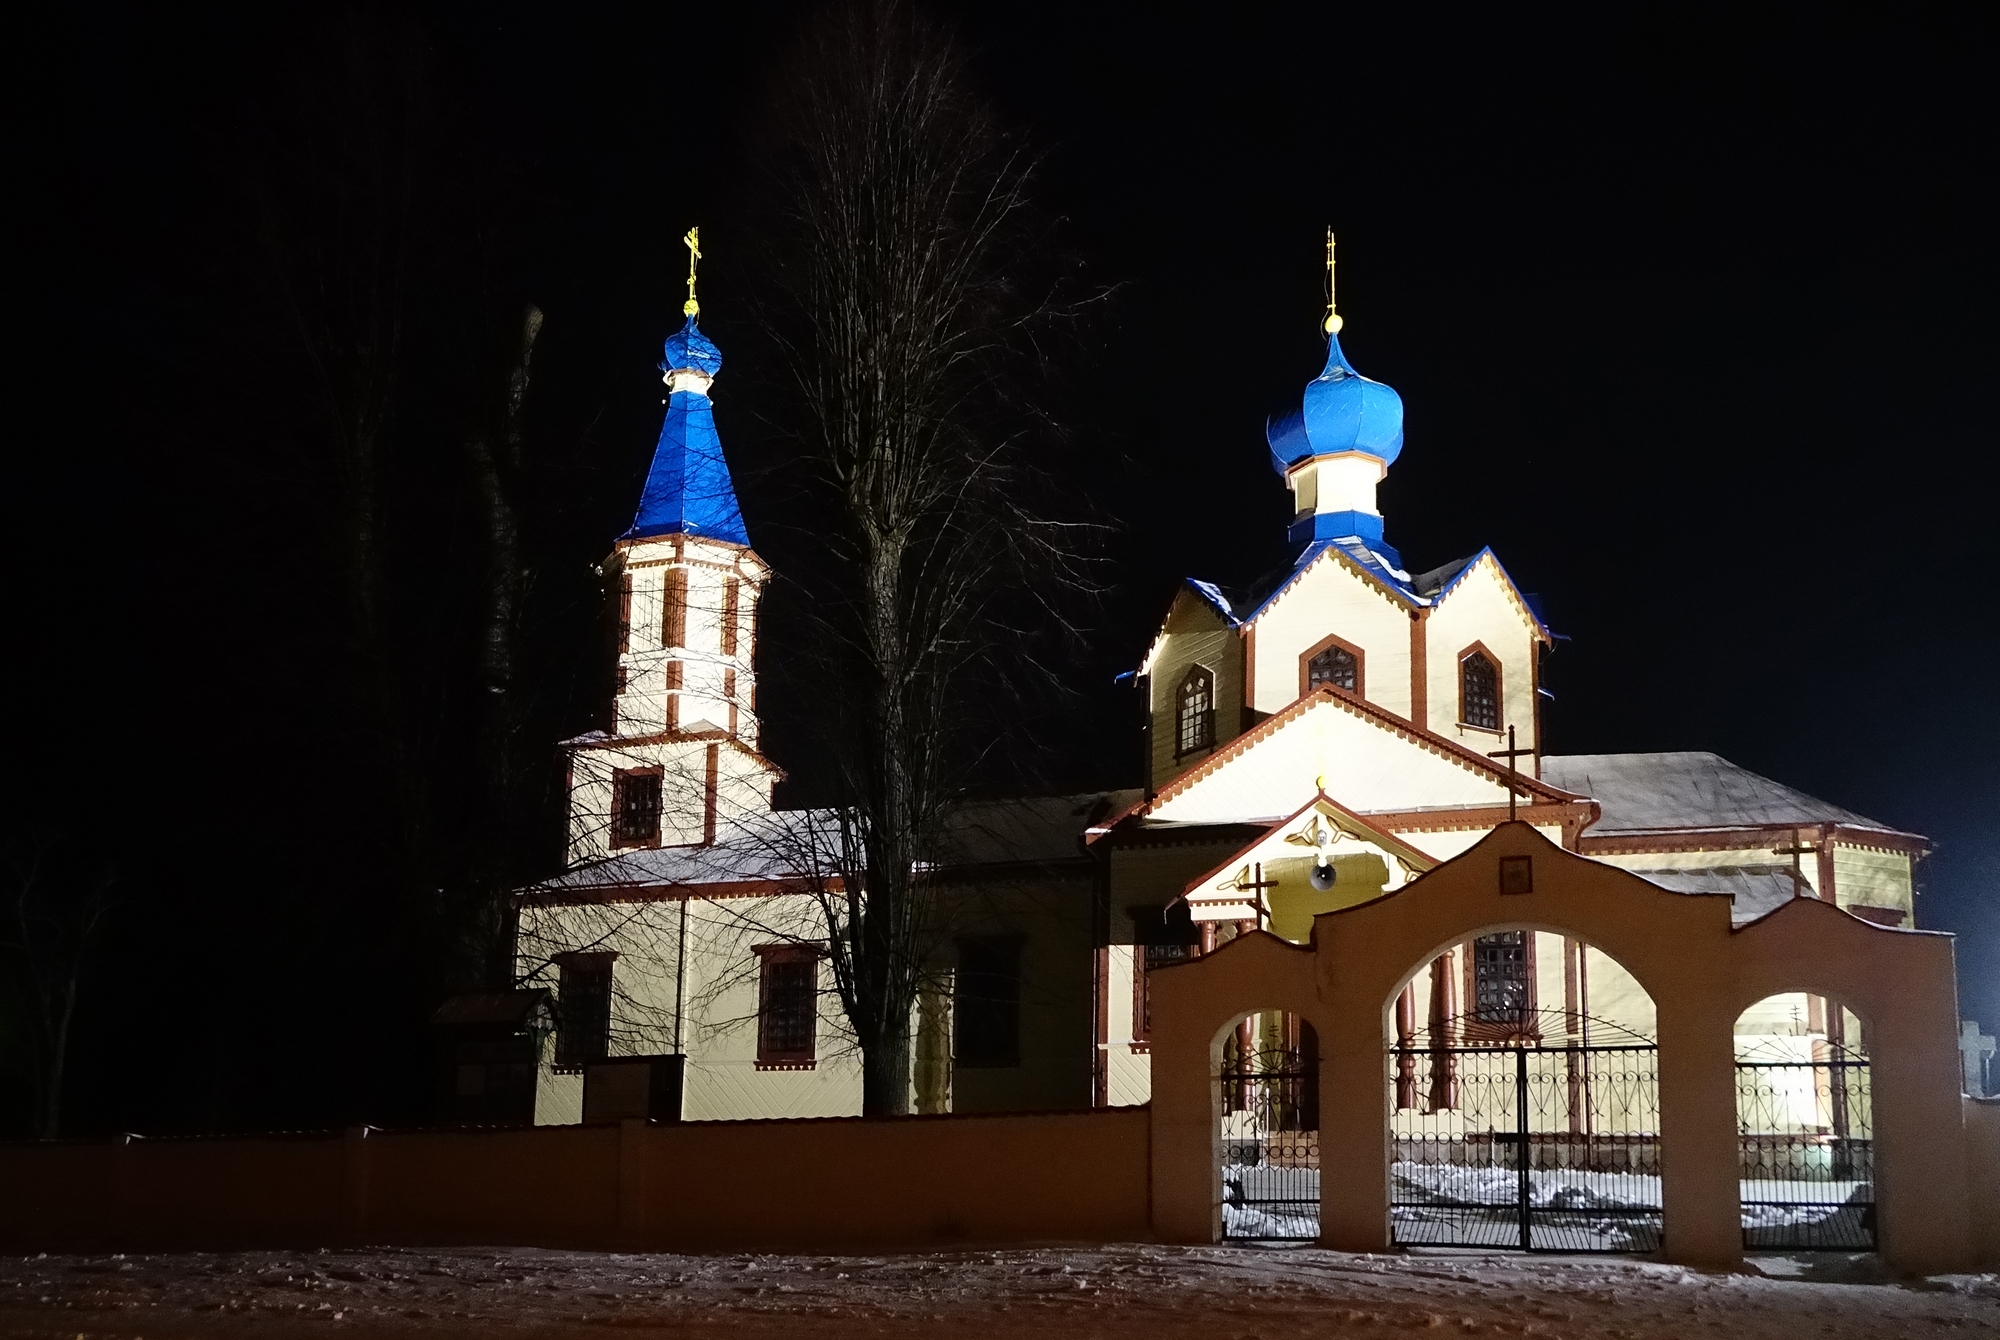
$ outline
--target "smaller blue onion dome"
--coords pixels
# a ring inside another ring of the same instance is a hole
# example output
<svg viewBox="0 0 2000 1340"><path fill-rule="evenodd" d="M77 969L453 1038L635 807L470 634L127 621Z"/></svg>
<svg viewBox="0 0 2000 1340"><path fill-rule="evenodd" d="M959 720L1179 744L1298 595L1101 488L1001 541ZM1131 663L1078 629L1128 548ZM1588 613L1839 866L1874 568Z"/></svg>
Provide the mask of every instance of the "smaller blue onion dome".
<svg viewBox="0 0 2000 1340"><path fill-rule="evenodd" d="M1329 335L1327 361L1322 374L1306 386L1300 408L1266 425L1274 469L1282 476L1292 466L1308 458L1356 451L1380 459L1386 467L1397 459L1403 445L1403 407L1399 394L1387 385L1362 377L1347 362L1336 335Z"/></svg>
<svg viewBox="0 0 2000 1340"><path fill-rule="evenodd" d="M680 330L665 341L663 359L659 366L663 373L689 368L711 378L718 374L722 360L719 350L699 329L695 318L691 315Z"/></svg>

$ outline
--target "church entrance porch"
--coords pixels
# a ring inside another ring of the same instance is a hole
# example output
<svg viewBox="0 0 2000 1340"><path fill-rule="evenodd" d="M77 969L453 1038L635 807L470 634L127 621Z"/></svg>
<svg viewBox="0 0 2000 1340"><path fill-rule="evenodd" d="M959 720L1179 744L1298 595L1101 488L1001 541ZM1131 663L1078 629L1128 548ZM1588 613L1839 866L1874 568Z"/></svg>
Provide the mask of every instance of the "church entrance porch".
<svg viewBox="0 0 2000 1340"><path fill-rule="evenodd" d="M1319 1048L1314 1028L1294 1014L1271 1011L1245 1016L1225 1038L1216 1079L1221 1117L1221 1167L1222 1237L1228 1241L1315 1241L1319 1235Z"/></svg>
<svg viewBox="0 0 2000 1340"><path fill-rule="evenodd" d="M1872 1070L1857 1018L1837 1003L1813 995L1771 996L1746 1010L1738 1024L1737 1095L1741 1167L1741 1209L1745 1248L1754 1250L1869 1251L1876 1248ZM1771 1025L1771 1017L1792 1016L1791 1028Z"/></svg>
<svg viewBox="0 0 2000 1340"><path fill-rule="evenodd" d="M1663 1236L1657 1047L1651 1039L1606 1021L1543 1011L1519 1021L1514 1036L1490 1042L1471 1041L1492 1025L1475 1014L1453 1018L1426 1030L1402 1033L1387 1055L1387 1081L1392 1095L1390 1189L1391 1236L1397 1246L1456 1246L1568 1252L1652 1252Z"/></svg>

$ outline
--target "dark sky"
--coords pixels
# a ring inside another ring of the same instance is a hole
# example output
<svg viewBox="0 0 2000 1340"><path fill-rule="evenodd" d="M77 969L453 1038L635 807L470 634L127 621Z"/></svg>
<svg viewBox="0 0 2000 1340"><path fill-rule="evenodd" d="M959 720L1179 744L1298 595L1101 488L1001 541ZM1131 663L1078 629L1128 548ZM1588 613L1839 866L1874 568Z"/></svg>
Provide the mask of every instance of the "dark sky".
<svg viewBox="0 0 2000 1340"><path fill-rule="evenodd" d="M2000 1028L2000 616L1986 568L1995 530L1995 36L1990 8L1877 14L1806 5L1455 16L1385 5L1087 7L1013 2L952 6L986 91L1010 126L1046 155L1038 195L1089 280L1113 292L1059 390L1078 495L1115 521L1112 591L1076 683L1099 718L1124 710L1105 682L1135 660L1180 575L1245 584L1284 561L1288 497L1268 466L1261 426L1318 371L1322 228L1339 229L1345 351L1405 399L1408 445L1381 492L1389 537L1416 571L1491 545L1569 639L1548 664L1550 752L1702 749L1938 842L1921 869L1920 925L1957 931L1964 1010ZM110 823L147 871L147 943L286 897L293 866L339 838L285 806L266 769L311 770L314 705L272 685L317 655L275 605L293 585L280 560L300 485L256 445L271 391L250 354L284 342L233 269L258 176L288 153L280 102L326 41L302 9L93 5L55 21L24 83L16 261L35 305L15 362L37 431L14 437L12 604L30 693L17 698L15 784L70 805L144 811ZM755 231L751 124L799 9L790 5L424 6L417 9L425 95L457 147L439 194L461 210L447 245L492 258L429 322L440 365L490 336L474 313L530 298L548 312L535 422L568 463L565 543L583 564L625 523L657 428L657 344L679 323L682 231L700 222L715 263L703 325L731 357L717 394L725 442L753 442L759 377L736 292ZM142 975L159 1000L225 969L218 954L175 945L180 970ZM230 931L231 959L310 953L316 923L301 915L252 948ZM1124 781L1102 729L1056 771L1083 784ZM265 834L254 877L211 874L237 823ZM113 1037L131 991L108 992L88 1036ZM745 513L757 539L760 474L744 470ZM97 1079L89 1111L119 1112L115 1084ZM259 1110L209 1097L174 1112ZM196 1013L233 1008L211 985Z"/></svg>

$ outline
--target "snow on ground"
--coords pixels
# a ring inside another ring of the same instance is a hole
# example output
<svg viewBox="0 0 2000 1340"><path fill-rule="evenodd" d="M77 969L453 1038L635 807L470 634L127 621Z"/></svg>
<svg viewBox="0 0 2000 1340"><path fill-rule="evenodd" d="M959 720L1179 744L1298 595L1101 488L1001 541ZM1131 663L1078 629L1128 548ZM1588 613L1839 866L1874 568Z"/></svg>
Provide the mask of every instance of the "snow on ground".
<svg viewBox="0 0 2000 1340"><path fill-rule="evenodd" d="M1290 1337L1374 1337L1442 1327L1455 1334L1634 1340L1908 1337L1938 1334L2000 1335L2000 1276L1962 1276L1890 1283L1869 1257L1763 1257L1741 1274L1704 1273L1632 1259L1432 1252L1374 1257L1305 1249L1117 1245L854 1256L608 1254L525 1249L373 1250L0 1259L0 1334L11 1338L144 1337L154 1340L305 1336L596 1337L616 1333L829 1339L844 1336L1109 1337L1118 1340L1279 1340Z"/></svg>

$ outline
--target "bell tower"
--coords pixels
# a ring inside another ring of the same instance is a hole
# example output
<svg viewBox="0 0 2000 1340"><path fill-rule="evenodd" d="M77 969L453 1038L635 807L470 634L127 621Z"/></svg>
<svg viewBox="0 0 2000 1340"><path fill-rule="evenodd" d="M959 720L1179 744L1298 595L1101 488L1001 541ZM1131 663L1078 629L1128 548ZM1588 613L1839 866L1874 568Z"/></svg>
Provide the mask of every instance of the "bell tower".
<svg viewBox="0 0 2000 1340"><path fill-rule="evenodd" d="M684 239L691 255L684 326L666 341L660 367L668 393L662 428L633 524L617 541L605 571L618 585L617 665L611 729L571 740L570 863L574 865L635 847L704 846L744 808L768 811L773 777L758 751L754 662L758 607L769 570L751 547L715 424L711 392L722 362L719 350L699 329L693 277L700 256L698 229Z"/></svg>

